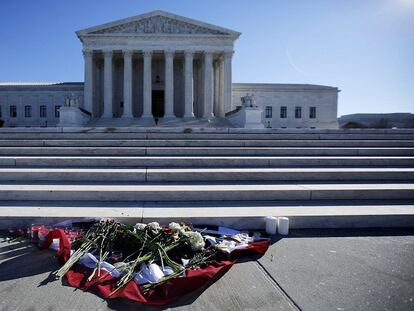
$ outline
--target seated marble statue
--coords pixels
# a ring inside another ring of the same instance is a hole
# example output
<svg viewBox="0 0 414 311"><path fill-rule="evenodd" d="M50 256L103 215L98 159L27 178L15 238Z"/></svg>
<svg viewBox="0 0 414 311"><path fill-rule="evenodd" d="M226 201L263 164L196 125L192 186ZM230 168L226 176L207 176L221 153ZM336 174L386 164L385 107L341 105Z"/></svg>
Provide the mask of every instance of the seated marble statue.
<svg viewBox="0 0 414 311"><path fill-rule="evenodd" d="M247 93L245 96L241 97L242 106L245 107L256 107L256 103L255 101L254 94L250 95Z"/></svg>

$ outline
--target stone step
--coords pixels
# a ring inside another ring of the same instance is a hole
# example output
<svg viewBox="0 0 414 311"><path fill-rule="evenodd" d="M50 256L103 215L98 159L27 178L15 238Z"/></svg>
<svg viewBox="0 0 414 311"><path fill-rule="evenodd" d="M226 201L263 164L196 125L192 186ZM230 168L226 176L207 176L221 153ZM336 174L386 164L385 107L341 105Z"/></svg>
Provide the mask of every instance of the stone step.
<svg viewBox="0 0 414 311"><path fill-rule="evenodd" d="M205 140L233 140L237 139L250 140L266 139L277 140L305 140L309 139L314 140L352 140L356 139L361 140L414 140L414 134L410 132L406 134L390 133L374 132L370 133L358 132L359 133L352 132L350 133L342 131L331 133L322 134L318 133L230 133L210 133L206 132L188 133L148 132L150 133L133 133L127 132L123 133L115 132L93 132L86 129L82 132L65 133L49 132L24 132L8 133L0 132L0 140L12 140L21 139L25 140L32 139L39 140L54 139L71 139L80 140L103 139L117 140L120 139L143 139L150 140L154 139L159 140L182 139Z"/></svg>
<svg viewBox="0 0 414 311"><path fill-rule="evenodd" d="M407 181L414 180L414 168L208 168L181 168L175 169L161 168L145 168L141 169L129 168L40 168L0 168L0 182L26 182L30 181L61 182L150 182L158 183L165 182L212 182L235 181L313 181Z"/></svg>
<svg viewBox="0 0 414 311"><path fill-rule="evenodd" d="M0 140L0 147L378 147L414 147L414 140L322 140L271 140L267 139L253 140L172 140L142 140L134 139L112 140L108 139L94 140L89 139L77 140L62 139L58 140L19 139L15 140Z"/></svg>
<svg viewBox="0 0 414 311"><path fill-rule="evenodd" d="M298 156L294 157L290 156L283 157L273 156L243 156L185 156L177 157L166 156L162 157L150 156L134 157L136 156L123 157L105 156L107 157L91 156L26 156L28 157L18 156L14 157L0 156L0 166L7 167L133 167L137 168L150 167L165 167L169 168L180 167L202 167L206 168L215 167L225 167L229 168L236 167L342 167L414 167L414 157L406 156L402 157L398 156L377 157L371 156L348 156L344 157L336 156Z"/></svg>
<svg viewBox="0 0 414 311"><path fill-rule="evenodd" d="M171 147L67 147L2 147L0 150L0 156L99 156L196 156L361 156L414 156L414 148L384 148L362 147L358 148L318 147L263 147L259 148L251 147L184 147L177 148Z"/></svg>
<svg viewBox="0 0 414 311"><path fill-rule="evenodd" d="M7 127L0 128L0 133L139 133L143 134L152 133L195 133L210 134L208 133L219 134L336 134L340 133L351 134L406 134L404 135L414 134L414 129L406 128L382 129L367 128L363 129L321 129L299 128L291 128L287 129L277 128L265 128L261 129L241 128L219 127L206 127L194 126L190 128L184 126L164 127L152 126L154 127L146 127L132 126L120 127L115 127L32 127L28 128L24 127L11 128Z"/></svg>
<svg viewBox="0 0 414 311"><path fill-rule="evenodd" d="M184 208L181 204L171 203L144 205L127 203L83 202L72 202L68 204L52 202L48 204L33 202L23 202L29 204L21 204L21 202L6 202L0 206L0 229L29 226L33 223L55 224L67 219L80 220L97 217L114 218L125 223L133 224L139 222L146 223L156 221L166 225L171 222L184 222L199 225L205 224L231 227L237 229L263 229L265 216L282 216L289 217L291 229L317 228L357 228L380 227L409 227L414 226L414 202L398 203L391 203L385 202L364 204L360 202L350 205L345 205L340 202L334 202L317 202L317 204L293 206L289 204L270 202L253 202L246 205L220 203L200 208L199 203L187 204Z"/></svg>
<svg viewBox="0 0 414 311"><path fill-rule="evenodd" d="M306 184L233 184L220 185L212 184L194 184L154 185L150 184L132 185L110 184L90 184L86 185L74 184L11 184L0 185L0 200L5 201L71 201L75 199L82 201L126 201L130 202L163 201L175 201L179 202L192 201L249 201L253 200L262 201L284 200L288 201L337 200L414 200L414 183L388 184Z"/></svg>

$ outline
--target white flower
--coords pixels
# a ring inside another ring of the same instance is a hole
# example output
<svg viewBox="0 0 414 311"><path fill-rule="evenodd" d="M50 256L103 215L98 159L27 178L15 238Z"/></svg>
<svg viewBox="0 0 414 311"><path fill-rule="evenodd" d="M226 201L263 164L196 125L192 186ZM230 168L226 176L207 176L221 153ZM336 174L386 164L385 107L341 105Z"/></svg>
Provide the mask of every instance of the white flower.
<svg viewBox="0 0 414 311"><path fill-rule="evenodd" d="M184 267L185 267L189 264L190 260L188 259L181 258L181 259L183 266Z"/></svg>
<svg viewBox="0 0 414 311"><path fill-rule="evenodd" d="M134 227L135 229L140 230L144 230L146 228L146 224L140 223L136 223Z"/></svg>
<svg viewBox="0 0 414 311"><path fill-rule="evenodd" d="M149 222L147 226L153 231L158 231L162 229L159 224L158 222L151 222L150 224Z"/></svg>
<svg viewBox="0 0 414 311"><path fill-rule="evenodd" d="M169 224L169 228L174 232L179 232L181 228L181 227L178 223L172 222Z"/></svg>
<svg viewBox="0 0 414 311"><path fill-rule="evenodd" d="M234 241L228 240L224 240L217 245L216 244L216 248L224 252L231 253L236 247L236 242Z"/></svg>
<svg viewBox="0 0 414 311"><path fill-rule="evenodd" d="M199 232L195 232L191 231L190 232L186 232L186 235L189 239L189 241L193 250L196 251L200 250L204 248L205 244L204 240L202 236Z"/></svg>

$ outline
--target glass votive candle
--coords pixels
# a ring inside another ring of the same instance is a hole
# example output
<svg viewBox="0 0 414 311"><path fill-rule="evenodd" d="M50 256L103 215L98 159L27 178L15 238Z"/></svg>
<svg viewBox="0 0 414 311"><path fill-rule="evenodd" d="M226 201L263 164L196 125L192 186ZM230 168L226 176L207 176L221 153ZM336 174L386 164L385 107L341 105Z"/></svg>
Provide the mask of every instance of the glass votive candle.
<svg viewBox="0 0 414 311"><path fill-rule="evenodd" d="M43 224L32 224L31 227L31 239L33 243L38 243L39 239L39 231L45 228Z"/></svg>

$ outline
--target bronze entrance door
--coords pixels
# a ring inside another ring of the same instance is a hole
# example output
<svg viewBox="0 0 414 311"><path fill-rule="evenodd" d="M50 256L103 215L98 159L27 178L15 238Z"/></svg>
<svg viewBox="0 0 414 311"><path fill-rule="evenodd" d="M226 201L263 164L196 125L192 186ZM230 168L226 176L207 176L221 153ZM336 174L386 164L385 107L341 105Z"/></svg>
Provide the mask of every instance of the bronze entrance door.
<svg viewBox="0 0 414 311"><path fill-rule="evenodd" d="M164 116L164 91L162 90L153 90L152 93L152 113L155 118L160 118Z"/></svg>

